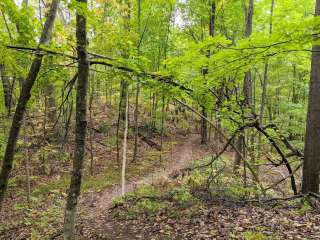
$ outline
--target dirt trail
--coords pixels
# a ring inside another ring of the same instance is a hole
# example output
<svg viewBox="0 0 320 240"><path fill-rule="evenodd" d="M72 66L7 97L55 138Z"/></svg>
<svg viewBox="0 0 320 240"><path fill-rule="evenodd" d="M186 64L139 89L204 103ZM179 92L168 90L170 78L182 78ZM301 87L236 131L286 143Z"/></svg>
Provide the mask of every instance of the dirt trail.
<svg viewBox="0 0 320 240"><path fill-rule="evenodd" d="M153 172L143 177L136 179L127 182L125 189L126 192L130 192L135 190L135 188L144 184L149 184L156 183L162 179L168 177L172 173L178 170L182 169L186 167L194 160L200 159L209 154L209 152L199 145L200 142L199 135L191 134L185 137L182 137L176 140L176 143L171 150L172 161L168 161L164 167L160 169L157 169ZM80 200L80 206L82 206L80 210L80 216L83 216L87 220L93 220L99 221L99 216L105 215L112 204L112 199L118 196L121 196L121 187L122 186L118 185L114 187L101 192L98 194L95 193Z"/></svg>

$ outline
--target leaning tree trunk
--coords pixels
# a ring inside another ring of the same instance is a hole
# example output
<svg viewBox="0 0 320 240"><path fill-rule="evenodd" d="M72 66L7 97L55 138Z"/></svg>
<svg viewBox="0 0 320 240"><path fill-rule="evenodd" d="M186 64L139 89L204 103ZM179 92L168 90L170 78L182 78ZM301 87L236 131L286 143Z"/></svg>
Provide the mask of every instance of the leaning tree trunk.
<svg viewBox="0 0 320 240"><path fill-rule="evenodd" d="M85 146L87 123L86 119L87 105L87 94L89 71L89 64L87 50L86 16L81 12L77 10L76 17L76 33L77 43L78 65L78 80L77 85L76 108L76 117L75 140L75 148L74 153L73 168L69 190L66 205L64 221L64 239L70 240L75 238L74 234L76 213L77 204L80 193L83 172L85 152ZM77 0L77 2L87 6L87 0Z"/></svg>
<svg viewBox="0 0 320 240"><path fill-rule="evenodd" d="M319 182L320 160L320 118L320 96L319 92L320 86L320 45L313 45L312 52L311 75L309 91L309 96L307 118L306 128L304 156L303 171L302 192L305 193L311 192L315 193L319 193ZM315 15L318 16L320 15L320 0L316 0L316 6Z"/></svg>
<svg viewBox="0 0 320 240"><path fill-rule="evenodd" d="M51 38L51 33L56 15L57 10L58 6L59 0L53 0L51 5L45 25L42 32L36 52L35 57L33 61L27 77L23 84L21 92L13 118L8 140L3 161L0 177L0 211L8 183L9 175L12 169L15 147L21 126L23 117L26 109L27 104L31 96L31 91L40 69L42 63L43 55L40 50L41 45L48 45Z"/></svg>

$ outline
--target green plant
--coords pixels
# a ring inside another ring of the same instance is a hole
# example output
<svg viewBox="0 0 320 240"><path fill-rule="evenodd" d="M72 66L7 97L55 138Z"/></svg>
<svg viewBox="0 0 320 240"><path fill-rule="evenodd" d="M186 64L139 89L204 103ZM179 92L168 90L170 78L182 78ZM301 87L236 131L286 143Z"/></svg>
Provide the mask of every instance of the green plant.
<svg viewBox="0 0 320 240"><path fill-rule="evenodd" d="M172 196L173 200L174 200L180 204L183 205L191 204L195 202L196 200L193 196L189 191L189 189L183 186L179 187L177 187L171 190L170 193Z"/></svg>
<svg viewBox="0 0 320 240"><path fill-rule="evenodd" d="M242 234L245 240L265 240L269 238L264 234L259 232L247 231Z"/></svg>

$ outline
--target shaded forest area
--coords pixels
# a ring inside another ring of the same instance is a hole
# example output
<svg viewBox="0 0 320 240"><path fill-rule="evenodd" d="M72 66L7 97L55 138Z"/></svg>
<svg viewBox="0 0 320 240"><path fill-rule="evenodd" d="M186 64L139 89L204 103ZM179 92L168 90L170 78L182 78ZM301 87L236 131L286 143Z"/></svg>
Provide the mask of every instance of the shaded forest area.
<svg viewBox="0 0 320 240"><path fill-rule="evenodd" d="M320 239L319 185L320 157L320 0L32 0L0 0L0 239L200 239Z"/></svg>

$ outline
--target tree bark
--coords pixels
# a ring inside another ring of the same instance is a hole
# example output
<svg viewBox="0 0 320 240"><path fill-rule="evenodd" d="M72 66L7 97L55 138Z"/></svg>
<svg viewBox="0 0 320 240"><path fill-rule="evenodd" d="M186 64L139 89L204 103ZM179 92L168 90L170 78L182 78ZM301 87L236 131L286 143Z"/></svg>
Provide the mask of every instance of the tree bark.
<svg viewBox="0 0 320 240"><path fill-rule="evenodd" d="M0 73L2 82L4 97L4 101L6 109L10 112L11 106L11 102L12 94L11 90L10 83L8 76L6 76L5 65L1 64L0 67Z"/></svg>
<svg viewBox="0 0 320 240"><path fill-rule="evenodd" d="M80 193L83 171L85 152L85 147L87 123L86 119L87 107L87 94L89 71L89 64L87 50L87 45L86 16L81 12L77 11L76 16L76 33L77 43L78 65L78 77L76 101L76 118L75 141L75 148L74 153L73 168L69 190L66 204L64 222L64 238L68 240L74 239L75 221L77 204ZM77 2L87 6L87 0L77 0Z"/></svg>
<svg viewBox="0 0 320 240"><path fill-rule="evenodd" d="M127 91L125 102L125 115L126 113L125 120L125 125L123 141L123 150L122 167L121 176L122 196L124 196L125 192L125 178L126 168L127 150L127 144L128 126L128 112L129 106L128 97L128 93Z"/></svg>
<svg viewBox="0 0 320 240"><path fill-rule="evenodd" d="M27 77L23 84L21 92L18 101L15 113L13 118L8 140L3 161L0 177L0 211L8 183L9 175L12 169L13 160L15 147L21 126L23 117L26 109L27 104L31 96L31 91L35 81L38 75L42 63L43 55L40 51L40 45L48 45L51 38L51 34L53 27L59 1L60 0L53 0L43 29L35 55L35 57L33 61Z"/></svg>
<svg viewBox="0 0 320 240"><path fill-rule="evenodd" d="M305 140L304 160L303 165L303 174L302 189L302 193L309 193L307 192L319 193L319 182L320 160L320 118L320 96L319 92L320 88L320 45L314 45L312 48L313 52L312 53L311 68L308 105L307 118ZM320 0L316 0L315 15L318 16L320 15Z"/></svg>

